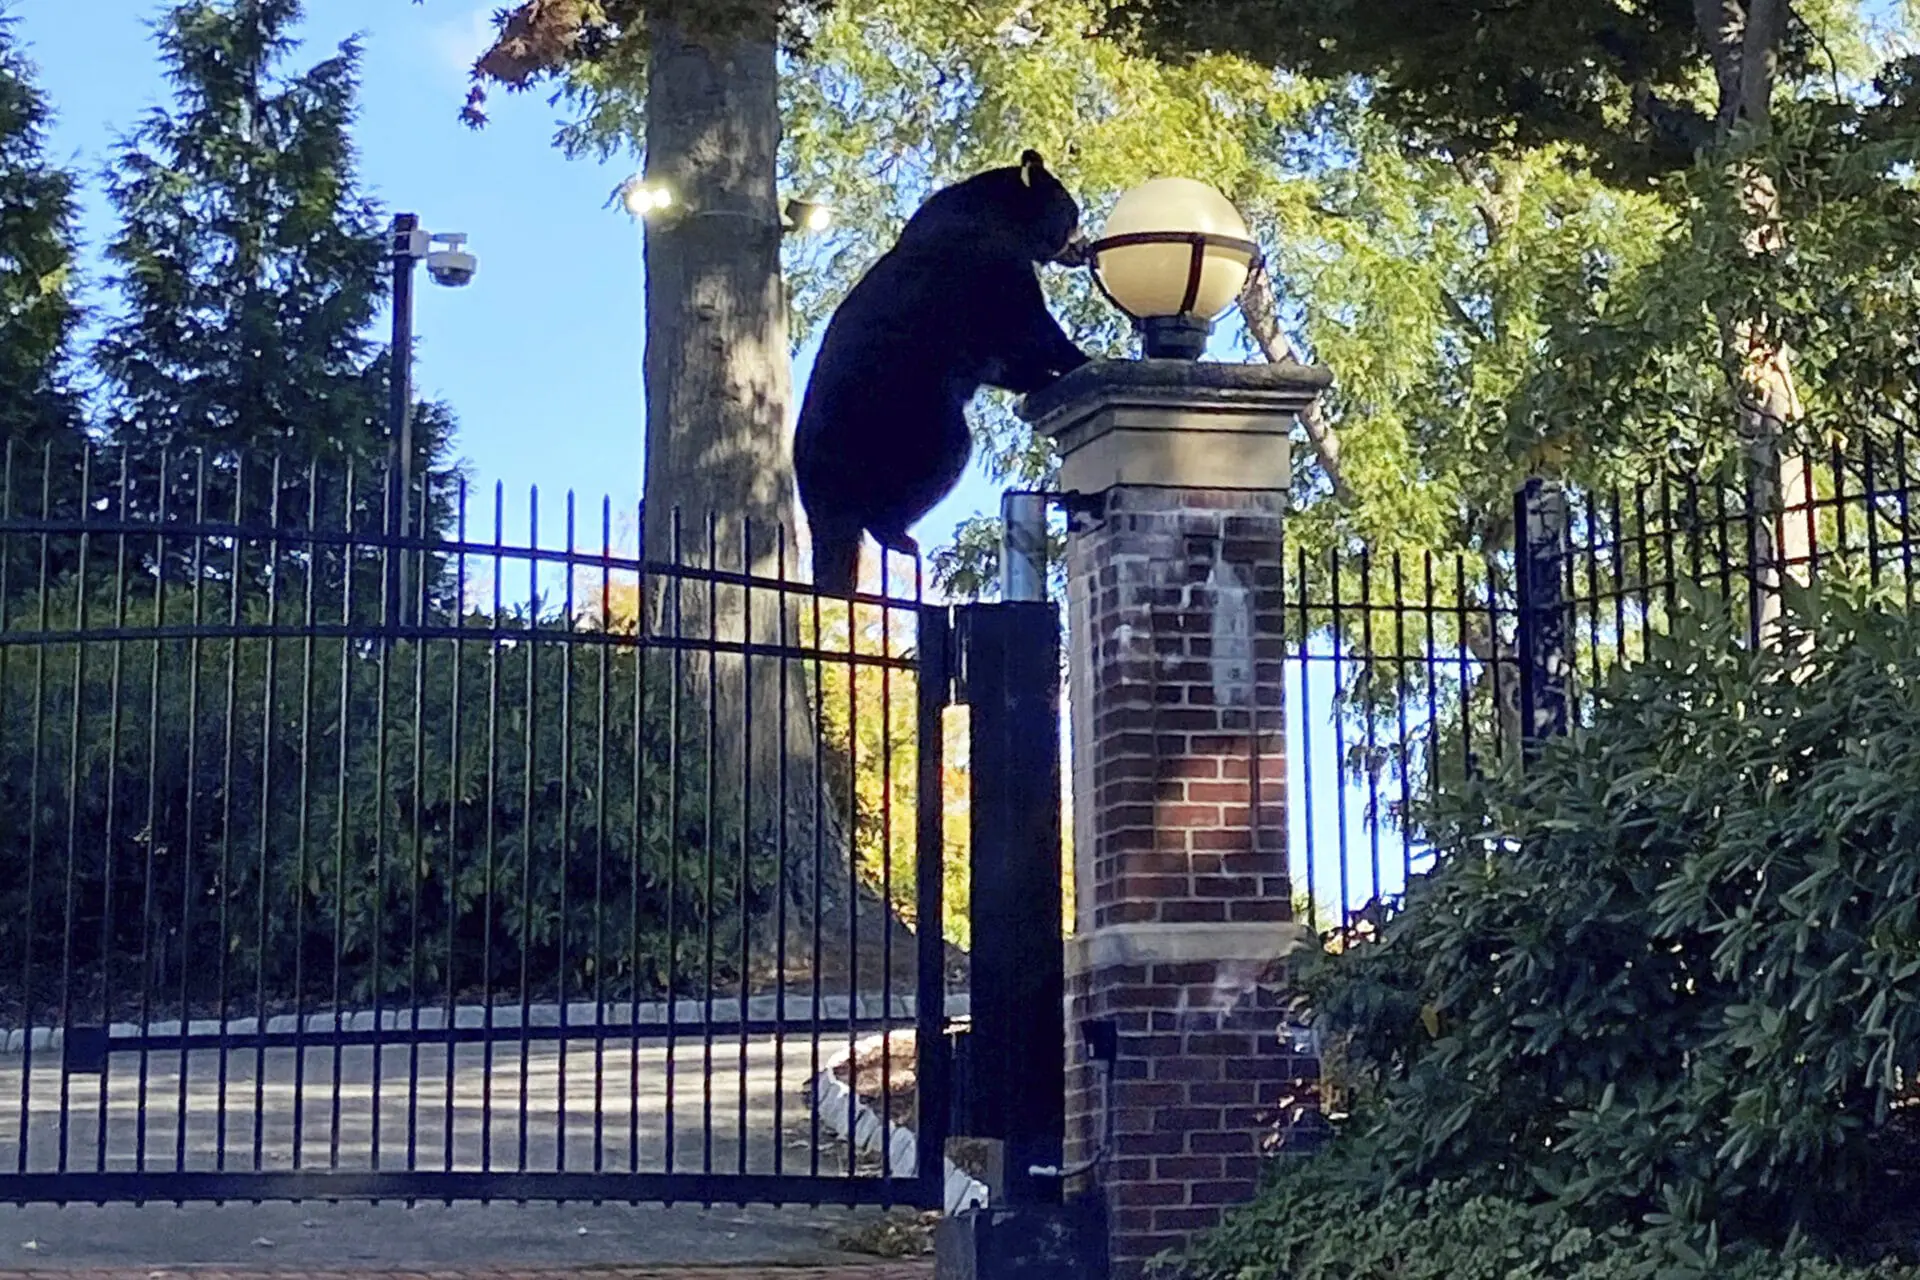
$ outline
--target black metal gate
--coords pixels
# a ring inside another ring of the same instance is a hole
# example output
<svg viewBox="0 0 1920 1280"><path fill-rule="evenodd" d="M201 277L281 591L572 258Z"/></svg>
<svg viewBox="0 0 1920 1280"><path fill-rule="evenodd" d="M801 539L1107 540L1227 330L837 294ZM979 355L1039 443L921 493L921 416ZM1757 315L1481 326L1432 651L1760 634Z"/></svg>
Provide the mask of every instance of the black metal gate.
<svg viewBox="0 0 1920 1280"><path fill-rule="evenodd" d="M479 500L444 478L422 493L407 537L389 533L382 476L227 458L21 455L7 452L0 505L0 1203L298 1199L521 1199L942 1205L953 1173L945 1163L948 1016L966 1007L944 935L941 712L949 696L948 615L908 592L847 606L786 582L796 558L780 531L708 522L637 554L637 523L567 500L557 520L530 494L515 538L501 491Z"/></svg>

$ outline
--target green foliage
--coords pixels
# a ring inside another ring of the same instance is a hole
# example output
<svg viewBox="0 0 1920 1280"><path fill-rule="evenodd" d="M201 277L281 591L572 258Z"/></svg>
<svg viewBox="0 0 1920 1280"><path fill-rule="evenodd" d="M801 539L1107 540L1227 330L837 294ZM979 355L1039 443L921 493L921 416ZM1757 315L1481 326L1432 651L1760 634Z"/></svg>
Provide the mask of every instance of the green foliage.
<svg viewBox="0 0 1920 1280"><path fill-rule="evenodd" d="M14 19L0 13L0 443L25 451L74 440L79 425L77 407L64 384L72 330L78 314L74 298L75 207L73 175L47 163L44 153L50 108L33 82L33 69L15 48Z"/></svg>
<svg viewBox="0 0 1920 1280"><path fill-rule="evenodd" d="M1746 223L1742 208L1748 179L1722 166L1704 164L1672 179L1662 189L1663 202L1680 213L1667 232L1648 245L1638 272L1616 276L1580 306L1557 315L1549 347L1518 396L1516 416L1544 422L1578 414L1600 426L1602 447L1649 456L1660 451L1689 468L1711 468L1731 451L1737 384L1722 343L1729 326L1745 325L1787 347L1802 415L1785 429L1815 452L1837 444L1855 449L1890 428L1913 426L1917 363L1913 343L1920 195L1902 174L1920 157L1920 116L1914 113L1910 65L1896 62L1883 73L1877 102L1810 100L1781 104L1769 139L1745 152L1742 160L1774 186L1787 242L1776 253L1737 252Z"/></svg>
<svg viewBox="0 0 1920 1280"><path fill-rule="evenodd" d="M1920 777L1920 647L1907 614L1864 589L1834 586L1819 594L1793 591L1778 644L1756 652L1737 643L1747 621L1698 599L1599 691L1592 725L1547 745L1536 761L1453 787L1424 817L1443 856L1436 872L1416 880L1376 941L1302 964L1300 987L1346 1066L1353 1110L1342 1141L1377 1184L1416 1188L1451 1179L1492 1195L1549 1200L1588 1223L1651 1221L1714 1227L1726 1238L1777 1242L1791 1229L1830 1247L1870 1247L1920 1171L1920 1127L1910 1103L1920 1057Z"/></svg>
<svg viewBox="0 0 1920 1280"><path fill-rule="evenodd" d="M1195 50L1235 53L1266 65L1323 78L1363 77L1372 82L1383 114L1420 141L1464 156L1570 143L1597 169L1626 184L1690 164L1697 149L1713 140L1716 117L1732 105L1719 99L1700 7L1649 0L1522 0L1399 0L1361 5L1329 0L1125 0L1118 15L1149 47L1175 58ZM1761 48L1770 48L1782 84L1839 74L1833 48L1849 51L1856 6L1846 1L1800 0ZM1716 44L1724 22L1733 33L1735 76L1749 3L1711 7Z"/></svg>
<svg viewBox="0 0 1920 1280"><path fill-rule="evenodd" d="M46 454L71 449L83 432L80 407L69 386L72 332L79 315L75 294L76 207L74 175L48 164L44 152L50 108L33 81L33 69L15 47L14 20L0 11L0 454L0 487L14 494L39 494L44 487ZM0 579L19 580L32 566L19 556L0 566ZM21 511L0 495L0 514Z"/></svg>
<svg viewBox="0 0 1920 1280"><path fill-rule="evenodd" d="M124 1018L149 989L159 1008L209 1009L223 987L249 1007L257 990L272 1008L406 992L425 1000L517 997L523 981L535 999L696 991L739 980L743 930L771 915L774 833L741 827L736 769L709 755L709 721L672 693L689 664L549 611L437 615L435 623L476 633L383 646L365 626L344 638L306 624L311 574L313 617L344 617L343 580L364 591L377 574L287 552L272 575L278 602L249 587L259 576L208 567L199 585L97 573L84 596L75 579L13 598L0 615L16 644L0 648L0 717L18 728L0 738L0 949L37 958L34 992L0 991L9 1012L50 1017L63 997L60 965L70 963L78 992L105 992ZM150 638L159 622L174 638Z"/></svg>
<svg viewBox="0 0 1920 1280"><path fill-rule="evenodd" d="M154 474L163 450L246 450L260 457L369 463L386 452L387 356L369 335L384 293L385 243L376 208L358 188L350 133L358 88L359 48L353 41L302 72L283 71L302 8L298 0L190 0L173 8L160 27L162 61L175 90L174 106L153 110L125 143L110 172L108 192L122 225L108 249L122 306L93 353L110 391L107 435L136 450L135 473ZM452 426L444 408L416 407L417 475L444 451Z"/></svg>
<svg viewBox="0 0 1920 1280"><path fill-rule="evenodd" d="M1913 1185L1920 1172L1916 1069L1920 1067L1920 779L1912 776L1920 727L1920 644L1903 600L1842 577L1819 592L1790 589L1778 644L1755 651L1739 643L1747 622L1711 598L1691 594L1639 662L1618 667L1598 694L1593 723L1545 746L1535 761L1450 787L1423 815L1445 854L1371 942L1305 958L1295 974L1327 1050L1337 1134L1324 1155L1283 1162L1256 1201L1195 1242L1180 1270L1203 1280L1637 1279L1857 1280L1916 1276Z"/></svg>
<svg viewBox="0 0 1920 1280"><path fill-rule="evenodd" d="M1230 1215L1223 1227L1203 1237L1178 1269L1193 1280L1912 1280L1920 1270L1889 1261L1859 1267L1831 1261L1799 1251L1722 1244L1715 1232L1667 1226L1587 1226L1559 1207L1475 1192L1463 1183L1444 1183L1386 1191L1331 1159L1288 1169L1256 1203Z"/></svg>

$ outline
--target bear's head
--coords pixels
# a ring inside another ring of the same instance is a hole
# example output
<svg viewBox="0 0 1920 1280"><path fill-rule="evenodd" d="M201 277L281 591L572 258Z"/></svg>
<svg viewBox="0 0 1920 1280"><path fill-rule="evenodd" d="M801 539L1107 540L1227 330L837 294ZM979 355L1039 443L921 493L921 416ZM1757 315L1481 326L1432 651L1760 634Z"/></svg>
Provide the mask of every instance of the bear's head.
<svg viewBox="0 0 1920 1280"><path fill-rule="evenodd" d="M1070 261L1079 221L1079 206L1057 177L1048 170L1039 152L1028 148L1017 165L986 170L934 194L910 219L899 238L902 247L971 247L971 252L1007 254L1037 262Z"/></svg>

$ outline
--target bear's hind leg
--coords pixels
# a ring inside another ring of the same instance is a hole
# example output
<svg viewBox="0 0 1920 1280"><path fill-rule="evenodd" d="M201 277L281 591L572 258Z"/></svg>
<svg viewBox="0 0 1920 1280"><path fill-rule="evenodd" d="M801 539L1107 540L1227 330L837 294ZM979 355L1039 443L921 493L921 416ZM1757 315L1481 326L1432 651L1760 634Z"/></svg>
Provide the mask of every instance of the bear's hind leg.
<svg viewBox="0 0 1920 1280"><path fill-rule="evenodd" d="M915 567L913 575L916 585L919 577L919 563L920 549L916 540L904 532L869 530L881 547L883 594L891 594L890 587L892 581L890 553L904 555L913 561Z"/></svg>

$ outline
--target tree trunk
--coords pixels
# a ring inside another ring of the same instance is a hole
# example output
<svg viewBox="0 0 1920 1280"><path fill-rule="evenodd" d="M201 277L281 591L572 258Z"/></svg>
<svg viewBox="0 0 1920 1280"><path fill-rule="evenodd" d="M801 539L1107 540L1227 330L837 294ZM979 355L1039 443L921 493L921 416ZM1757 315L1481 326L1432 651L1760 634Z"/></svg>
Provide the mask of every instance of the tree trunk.
<svg viewBox="0 0 1920 1280"><path fill-rule="evenodd" d="M1749 547L1753 629L1757 642L1771 642L1781 609L1782 564L1798 562L1791 575L1805 581L1811 548L1804 511L1811 498L1809 460L1789 453L1789 432L1801 409L1788 351L1769 330L1764 317L1747 316L1722 325L1728 366L1733 370L1738 405L1736 427L1746 460L1748 504L1756 515ZM1713 66L1718 92L1715 139L1725 148L1742 127L1763 136L1770 125L1770 104L1778 67L1777 49L1790 0L1695 0L1697 22ZM1748 165L1741 172L1743 202L1750 220L1741 250L1751 256L1782 251L1785 239L1776 188L1764 172Z"/></svg>
<svg viewBox="0 0 1920 1280"><path fill-rule="evenodd" d="M646 223L644 547L647 558L776 581L800 559L789 526L794 507L787 423L791 383L776 174L780 123L776 58L780 0L730 5L724 32L703 18L700 0L663 0L648 7L646 179L670 191L673 203ZM692 706L713 709L711 757L704 723L693 730L695 757L712 759L717 791L738 816L744 796L749 834L782 841L790 901L810 913L816 903L813 876L816 831L826 846L823 895L844 884L844 848L832 835L845 829L828 795L816 820L814 720L806 670L770 656L743 656L738 649L714 656L695 651L680 661ZM723 646L799 644L800 608L771 589L680 578L650 583L646 605L649 631ZM736 815L716 838L739 828Z"/></svg>

